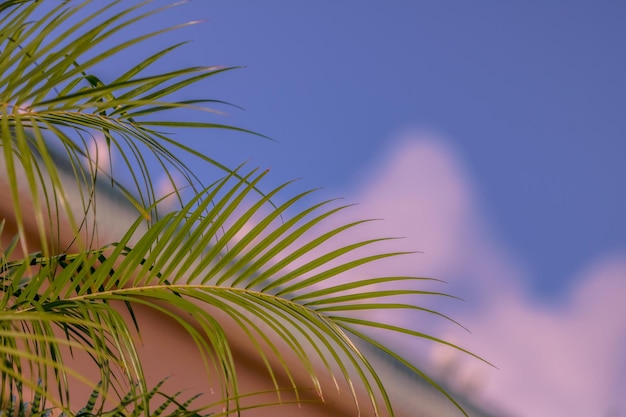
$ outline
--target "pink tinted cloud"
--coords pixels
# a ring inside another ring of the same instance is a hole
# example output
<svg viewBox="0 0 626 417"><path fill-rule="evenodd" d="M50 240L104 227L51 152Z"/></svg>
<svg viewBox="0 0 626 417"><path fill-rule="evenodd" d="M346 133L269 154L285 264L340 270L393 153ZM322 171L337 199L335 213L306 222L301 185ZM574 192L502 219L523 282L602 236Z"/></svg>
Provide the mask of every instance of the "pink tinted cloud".
<svg viewBox="0 0 626 417"><path fill-rule="evenodd" d="M465 302L434 302L434 306L451 314L472 330L472 335L446 325L426 325L440 337L450 338L495 363L500 369L493 369L472 358L443 349L435 350L429 362L439 363L439 372L448 363L446 376L459 390L470 390L475 400L520 417L548 416L555 417L611 416L626 412L626 313L623 297L626 292L626 258L624 254L599 259L581 273L574 288L570 288L565 302L552 305L533 300L524 287L528 272L490 228L479 204L480 197L455 152L441 140L433 135L418 133L407 135L381 165L373 167L361 186L349 199L361 203L348 213L352 217L384 217L385 221L372 223L354 232L351 237L388 236L403 236L407 238L388 244L391 249L423 250L423 254L396 259L392 262L370 268L369 274L404 274L439 277L451 282L438 290L463 295ZM394 312L393 323L421 327L411 315L399 316ZM409 348L406 341L398 341L395 346ZM416 361L424 361L421 349Z"/></svg>

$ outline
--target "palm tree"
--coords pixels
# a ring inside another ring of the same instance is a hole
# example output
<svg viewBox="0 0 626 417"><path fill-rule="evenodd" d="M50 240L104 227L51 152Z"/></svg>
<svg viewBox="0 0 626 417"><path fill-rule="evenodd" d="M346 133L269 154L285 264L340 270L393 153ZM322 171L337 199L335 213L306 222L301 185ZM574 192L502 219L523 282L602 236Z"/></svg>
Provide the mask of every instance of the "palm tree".
<svg viewBox="0 0 626 417"><path fill-rule="evenodd" d="M0 340L0 389L5 409L33 400L27 411L34 415L48 415L53 408L69 415L81 414L71 410L72 379L78 379L94 390L82 412L91 415L114 415L122 410L129 415L197 415L217 411L208 404L195 406L166 391L167 385L148 386L138 348L141 325L133 314L139 306L166 314L188 332L202 354L207 373L220 379L223 416L242 410L240 384L221 316L238 326L272 376L280 367L290 376L291 366L283 357L293 354L321 395L327 388L319 383L319 368L351 386L360 384L370 396L365 406L383 414L394 414L384 387L370 363L354 341L359 340L384 351L436 385L416 367L371 336L369 330L384 330L449 344L430 336L376 321L358 313L389 309L425 309L388 300L393 296L430 293L414 288L423 277L377 277L348 282L337 279L342 273L401 252L359 256L359 249L385 239L375 239L322 250L363 222L345 224L322 233L323 220L346 208L327 201L297 211L308 192L286 198L288 183L266 192L261 182L267 173L243 166L232 169L182 143L166 132L192 128L245 130L196 119L178 120L170 116L177 109L186 116L209 105L226 105L216 100L174 100L172 94L232 68L194 67L159 73L158 62L184 44L174 44L121 69L114 80L101 80L97 68L145 40L176 28L165 28L117 43L113 41L124 29L168 8L119 0L110 2L5 0L0 3L0 138L3 172L12 211L0 225L3 236L13 235L0 246ZM98 229L98 198L105 188L113 189L137 212L137 220L113 242L100 242L106 234ZM165 173L180 207L163 212L154 182L155 168ZM220 169L224 174L207 185L183 163L191 156ZM81 353L99 367L99 381L88 381L71 359ZM107 166L114 154L120 162L113 170ZM377 287L394 283L394 290ZM100 137L104 146L92 146ZM111 401L118 406L105 412ZM191 198L180 190L193 190Z"/></svg>

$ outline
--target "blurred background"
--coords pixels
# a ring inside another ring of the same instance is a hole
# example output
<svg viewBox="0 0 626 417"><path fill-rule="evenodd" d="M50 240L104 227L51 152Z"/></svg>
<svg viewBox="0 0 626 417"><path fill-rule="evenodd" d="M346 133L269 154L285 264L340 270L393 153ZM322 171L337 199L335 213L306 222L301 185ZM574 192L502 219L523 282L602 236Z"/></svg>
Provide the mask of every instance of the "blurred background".
<svg viewBox="0 0 626 417"><path fill-rule="evenodd" d="M346 201L360 203L349 216L384 218L363 232L405 237L397 246L421 253L397 261L383 272L437 277L449 282L437 289L462 297L464 301L426 301L461 322L472 334L444 323L423 322L412 317L393 317L394 323L429 331L467 347L497 365L497 370L467 356L442 349L423 350L401 340L393 343L411 359L426 364L438 378L488 408L518 417L551 416L626 416L626 219L626 53L626 3L619 1L393 1L296 2L275 0L261 1L194 1L153 18L154 25L169 25L197 18L207 21L175 33L169 39L194 40L167 65L216 65L245 67L210 79L194 96L224 100L245 108L219 107L225 114L211 119L268 135L272 140L230 132L190 132L184 139L205 153L234 166L244 162L273 170L270 180L278 184L298 177L300 189L325 187L312 198L344 197ZM160 40L146 46L163 47Z"/></svg>

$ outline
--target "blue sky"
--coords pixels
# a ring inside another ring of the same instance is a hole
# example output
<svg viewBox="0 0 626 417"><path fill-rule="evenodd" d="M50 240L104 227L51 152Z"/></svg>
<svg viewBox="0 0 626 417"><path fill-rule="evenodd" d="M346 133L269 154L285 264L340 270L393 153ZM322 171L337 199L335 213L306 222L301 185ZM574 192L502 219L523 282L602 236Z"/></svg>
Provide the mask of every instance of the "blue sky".
<svg viewBox="0 0 626 417"><path fill-rule="evenodd" d="M225 121L256 130L279 141L275 144L248 138L232 137L234 149L226 156L236 162L253 157L252 163L271 167L279 179L303 178L302 187L322 186L340 195L358 185L361 177L392 147L399 133L411 128L438 131L460 156L476 184L491 223L530 270L532 292L539 297L557 300L582 266L603 252L626 249L626 194L621 191L625 176L626 92L624 47L626 7L618 2L432 2L410 1L378 2L197 1L179 9L182 17L203 17L208 22L183 33L194 40L189 62L247 66L207 83L207 93L247 108L244 113L233 109Z"/></svg>
<svg viewBox="0 0 626 417"><path fill-rule="evenodd" d="M205 64L246 67L211 80L197 94L236 103L247 110L230 109L218 121L248 128L272 137L276 143L238 134L214 133L188 137L205 152L235 164L251 158L251 164L272 168L275 183L301 177L298 188L324 187L322 194L361 203L353 215L386 218L378 233L407 236L402 247L425 252L418 260L385 268L449 280L449 290L467 299L463 305L438 305L472 329L472 337L438 327L433 332L457 340L500 366L497 372L444 352L433 352L433 362L457 362L456 389L467 389L460 380L479 381L481 395L471 394L481 403L516 415L586 416L626 410L624 401L626 329L621 319L626 313L618 295L626 291L626 196L623 190L626 177L626 55L626 3L615 1L509 1L423 1L259 2L231 0L227 1L196 1L158 18L161 24L192 19L208 20L173 36L194 41L171 65ZM398 347L420 359L412 346L398 342ZM414 325L414 317L405 317L405 326Z"/></svg>
<svg viewBox="0 0 626 417"><path fill-rule="evenodd" d="M622 388L626 385L626 323L626 308L619 297L626 292L626 162L626 55L626 3L615 1L363 1L319 2L216 0L197 0L152 19L155 26L206 18L206 22L167 36L170 42L188 38L194 42L163 66L207 65L246 66L206 81L192 96L226 100L247 109L223 108L229 115L210 119L247 128L272 137L276 142L230 132L190 133L183 137L202 151L234 166L248 159L251 165L272 168L271 182L280 183L301 176L300 189L322 186L322 197L342 197L359 204L353 216L386 217L374 233L407 236L402 248L425 252L417 258L383 270L435 276L449 280L451 291L466 298L464 305L444 305L475 333L464 337L442 327L433 331L456 340L496 363L501 371L486 370L446 352L434 352L433 361L458 361L456 380L481 380L480 401L511 412L513 416L583 416L626 411ZM164 47L163 38L145 45L145 51ZM101 78L114 77L118 72L114 66L102 70ZM408 327L415 323L413 317L400 317ZM398 342L398 347L411 354L411 347Z"/></svg>

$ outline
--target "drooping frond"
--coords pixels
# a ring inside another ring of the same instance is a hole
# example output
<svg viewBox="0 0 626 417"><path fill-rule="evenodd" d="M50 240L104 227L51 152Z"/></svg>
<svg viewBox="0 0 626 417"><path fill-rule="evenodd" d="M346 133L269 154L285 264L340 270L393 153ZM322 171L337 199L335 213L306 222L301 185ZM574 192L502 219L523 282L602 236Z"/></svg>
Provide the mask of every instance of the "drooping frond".
<svg viewBox="0 0 626 417"><path fill-rule="evenodd" d="M92 2L49 2L31 1L2 3L4 9L0 15L0 148L20 233L25 246L24 213L32 206L46 208L34 212L43 251L47 254L53 227L64 221L58 216L68 215L67 223L75 230L85 226L82 218L74 213L88 213L94 209L96 177L108 178L147 220L155 214L147 211L157 199L151 173L154 166L160 166L173 185L175 173L193 187L201 182L176 155L176 148L228 171L227 167L205 155L197 153L153 128L166 126L170 128L193 127L245 130L215 123L177 120L168 115L168 109L208 110L206 104L225 104L218 100L171 100L171 96L181 90L231 68L199 66L164 72L152 69L184 43L169 46L122 69L114 80L101 80L96 71L108 62L110 68L120 68L117 56L148 39L197 22L191 22L155 31L117 43L112 40L130 26L170 7L150 8L148 1L121 8L121 0L101 3L101 8L94 8ZM121 154L116 170L132 181L121 183L105 166L115 152ZM74 178L69 184L58 167L59 157L68 163ZM81 201L70 201L68 187L78 189ZM56 7L45 10L43 4Z"/></svg>

